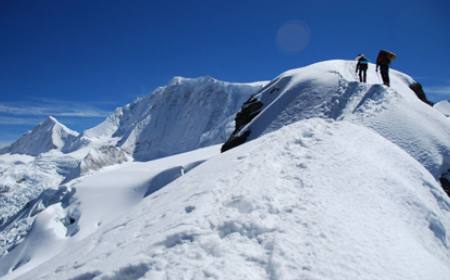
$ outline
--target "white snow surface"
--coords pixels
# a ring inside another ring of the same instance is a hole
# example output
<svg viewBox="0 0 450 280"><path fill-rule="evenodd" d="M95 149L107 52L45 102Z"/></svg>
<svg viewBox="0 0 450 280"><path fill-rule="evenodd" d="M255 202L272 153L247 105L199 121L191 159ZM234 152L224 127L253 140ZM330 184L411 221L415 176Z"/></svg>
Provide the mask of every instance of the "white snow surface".
<svg viewBox="0 0 450 280"><path fill-rule="evenodd" d="M0 258L18 244L25 240L33 224L33 219L29 216L36 214L36 210L41 208L36 201L41 194L47 190L57 189L64 179L64 174L70 174L77 166L77 160L67 156L64 157L60 155L56 157L47 153L37 157L15 154L0 155Z"/></svg>
<svg viewBox="0 0 450 280"><path fill-rule="evenodd" d="M450 117L450 102L447 100L443 100L439 102L435 104L434 103L434 108L443 114L447 117Z"/></svg>
<svg viewBox="0 0 450 280"><path fill-rule="evenodd" d="M188 172L197 165L214 155L219 154L219 146L212 146L191 152L144 163L140 162L130 162L120 165L108 166L95 174L76 179L65 185L69 189L76 190L68 206L61 203L54 204L44 210L35 217L28 217L33 221L33 225L26 239L15 247L11 252L0 259L0 276L6 276L1 279L13 279L46 261L63 251L72 251L84 244L84 239L93 233L105 229L104 226L115 221L117 217L128 211L142 200L144 196L153 192ZM67 224L68 219L73 219L72 223Z"/></svg>
<svg viewBox="0 0 450 280"><path fill-rule="evenodd" d="M9 146L2 149L1 153L24 154L35 156L49 151L55 149L62 151L78 137L78 132L71 130L56 120L54 117L50 116L47 120L41 123L33 129Z"/></svg>
<svg viewBox="0 0 450 280"><path fill-rule="evenodd" d="M450 229L450 202L431 174L418 162L407 153L370 129L346 121L332 122L319 119L311 119L293 124L213 158L145 199L139 205L56 257L17 279L346 279L447 279L450 272L450 254L448 233Z"/></svg>

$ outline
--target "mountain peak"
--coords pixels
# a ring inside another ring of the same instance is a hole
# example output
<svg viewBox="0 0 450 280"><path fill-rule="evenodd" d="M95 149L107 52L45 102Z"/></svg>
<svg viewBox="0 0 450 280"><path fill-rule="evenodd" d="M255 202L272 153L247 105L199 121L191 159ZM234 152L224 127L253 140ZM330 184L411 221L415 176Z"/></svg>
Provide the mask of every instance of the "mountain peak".
<svg viewBox="0 0 450 280"><path fill-rule="evenodd" d="M58 127L65 131L66 133L78 136L79 133L69 128L63 124L53 116L49 115L46 120L41 124L46 125L51 125L54 127Z"/></svg>
<svg viewBox="0 0 450 280"><path fill-rule="evenodd" d="M22 154L26 154L36 156L54 149L60 150L64 150L64 147L75 140L79 136L78 132L71 130L61 123L53 116L48 116L45 121L43 121L8 147L2 150L3 153Z"/></svg>
<svg viewBox="0 0 450 280"><path fill-rule="evenodd" d="M55 123L59 123L59 121L54 117L50 115L49 115L45 121L46 122Z"/></svg>
<svg viewBox="0 0 450 280"><path fill-rule="evenodd" d="M100 139L115 143L133 155L136 160L147 160L182 152L209 145L223 142L232 130L231 123L235 114L242 103L251 95L259 91L265 84L264 82L248 83L240 83L222 82L210 76L204 76L196 78L189 78L176 76L171 79L167 85L159 87L151 94L141 98L117 110L98 126L85 131L84 135L94 139Z"/></svg>

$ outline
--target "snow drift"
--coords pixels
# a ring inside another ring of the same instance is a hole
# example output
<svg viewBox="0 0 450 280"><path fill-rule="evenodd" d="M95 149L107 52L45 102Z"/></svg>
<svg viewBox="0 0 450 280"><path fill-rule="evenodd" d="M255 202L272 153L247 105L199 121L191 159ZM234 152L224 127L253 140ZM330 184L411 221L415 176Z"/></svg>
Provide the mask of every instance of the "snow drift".
<svg viewBox="0 0 450 280"><path fill-rule="evenodd" d="M15 220L22 218L24 224L19 230L26 238L19 236L5 236L9 242L5 246L8 253L0 257L0 277L5 275L5 279L14 278L50 259L59 253L68 250L74 250L88 236L103 228L103 226L114 221L120 216L128 211L146 196L151 194L177 178L187 173L210 157L217 154L219 150L218 145L145 163L137 162L128 162L119 166L111 166L103 169L94 174L76 179L56 189L48 189L41 193L37 198L32 200L15 216L13 220L5 225L9 229ZM6 232L18 231L16 226ZM19 237L23 238L19 242L15 242Z"/></svg>

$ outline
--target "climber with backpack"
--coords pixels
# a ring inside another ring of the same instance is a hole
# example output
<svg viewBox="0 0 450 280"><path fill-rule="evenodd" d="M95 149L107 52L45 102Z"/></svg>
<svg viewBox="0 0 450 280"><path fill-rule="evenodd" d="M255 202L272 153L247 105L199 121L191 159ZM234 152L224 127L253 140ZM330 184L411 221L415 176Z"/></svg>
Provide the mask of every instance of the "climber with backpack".
<svg viewBox="0 0 450 280"><path fill-rule="evenodd" d="M356 67L356 72L358 73L360 82L362 82L366 83L367 75L368 64L369 62L367 58L362 54L359 54L356 59L358 61Z"/></svg>
<svg viewBox="0 0 450 280"><path fill-rule="evenodd" d="M394 53L384 50L380 50L380 51L377 57L376 66L376 72L378 72L378 68L380 68L381 76L382 76L383 84L389 87L390 85L389 70L389 66L392 61L397 57Z"/></svg>

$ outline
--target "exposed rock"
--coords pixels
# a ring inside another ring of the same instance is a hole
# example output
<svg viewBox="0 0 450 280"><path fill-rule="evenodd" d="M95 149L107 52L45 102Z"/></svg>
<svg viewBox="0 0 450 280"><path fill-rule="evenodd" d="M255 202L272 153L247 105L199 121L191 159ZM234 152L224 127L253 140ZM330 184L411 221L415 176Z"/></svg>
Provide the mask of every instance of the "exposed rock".
<svg viewBox="0 0 450 280"><path fill-rule="evenodd" d="M433 102L432 102L428 100L421 84L417 82L410 84L410 89L413 90L418 98L425 103L431 106L433 106Z"/></svg>
<svg viewBox="0 0 450 280"><path fill-rule="evenodd" d="M235 121L235 129L232 134L229 138L223 145L220 152L224 152L245 142L250 132L249 130L239 134L240 130L246 125L255 117L259 114L264 104L253 96L251 96L242 106L241 110L236 114Z"/></svg>
<svg viewBox="0 0 450 280"><path fill-rule="evenodd" d="M442 187L449 197L450 195L450 169L445 173L444 173L440 179L440 182Z"/></svg>

